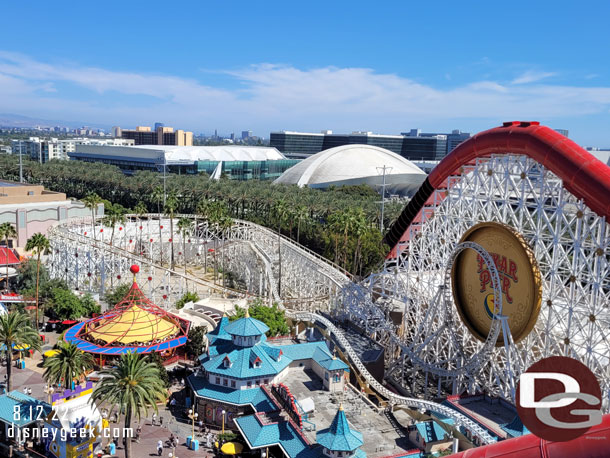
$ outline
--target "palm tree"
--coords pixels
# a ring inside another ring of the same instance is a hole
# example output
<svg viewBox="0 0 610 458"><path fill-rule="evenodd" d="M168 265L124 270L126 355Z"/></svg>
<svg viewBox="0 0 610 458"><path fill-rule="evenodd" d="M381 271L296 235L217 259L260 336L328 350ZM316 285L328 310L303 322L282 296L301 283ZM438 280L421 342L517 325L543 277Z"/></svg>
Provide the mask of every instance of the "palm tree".
<svg viewBox="0 0 610 458"><path fill-rule="evenodd" d="M17 237L17 233L14 226L9 222L4 223L0 224L0 238L5 238L5 243L7 256L6 265L6 282L5 286L7 291L9 290L9 266L8 261L9 239Z"/></svg>
<svg viewBox="0 0 610 458"><path fill-rule="evenodd" d="M94 239L96 241L95 219L97 212L98 205L101 203L101 199L97 193L93 192L94 193L88 193L86 197L81 200L89 210L90 208L92 215L92 231Z"/></svg>
<svg viewBox="0 0 610 458"><path fill-rule="evenodd" d="M161 201L165 199L165 193L163 187L157 185L153 190L151 194L151 198L157 203L159 232L160 259L160 264L163 264L163 255L162 242L161 211ZM151 259L153 254L151 249Z"/></svg>
<svg viewBox="0 0 610 458"><path fill-rule="evenodd" d="M90 402L100 405L105 404L118 407L119 413L124 415L124 424L125 430L130 431L132 418L135 414L139 422L142 415L146 416L151 407L158 413L157 402L164 402L168 394L160 376L160 370L158 366L139 354L130 352L121 356L117 366L111 369L101 371L101 380L92 393ZM129 438L125 444L125 458L131 458L131 442Z"/></svg>
<svg viewBox="0 0 610 458"><path fill-rule="evenodd" d="M38 329L39 323L39 279L40 275L41 255L49 250L50 246L49 240L41 233L36 233L28 239L25 248L27 251L31 251L37 255L37 262L36 285L36 326Z"/></svg>
<svg viewBox="0 0 610 458"><path fill-rule="evenodd" d="M224 233L232 227L234 222L232 218L227 215L223 215L218 222L219 227L224 239ZM222 258L222 267L223 271L222 284L224 288L225 283L226 271L224 261L224 254L225 252L223 243Z"/></svg>
<svg viewBox="0 0 610 458"><path fill-rule="evenodd" d="M191 234L193 228L193 224L189 217L183 217L179 219L177 224L179 232L181 233L183 245L183 251L184 269L185 275L187 274L186 251L186 241L187 237Z"/></svg>
<svg viewBox="0 0 610 458"><path fill-rule="evenodd" d="M137 251L142 251L142 231L141 216L148 212L146 206L143 201L140 200L134 208L134 213L136 214L138 227L139 229L139 250Z"/></svg>
<svg viewBox="0 0 610 458"><path fill-rule="evenodd" d="M178 204L178 200L176 194L172 191L165 201L164 212L169 216L170 220L170 247L171 251L170 270L173 270L175 261L174 256L174 245L173 241L174 235L173 225L174 215Z"/></svg>
<svg viewBox="0 0 610 458"><path fill-rule="evenodd" d="M45 368L44 377L49 385L58 385L70 389L73 381L82 379L87 371L91 370L94 364L93 357L90 353L83 352L74 344L69 342L59 341L57 354L44 360L43 367Z"/></svg>
<svg viewBox="0 0 610 458"><path fill-rule="evenodd" d="M115 231L116 224L125 222L125 216L126 210L122 205L118 204L111 204L108 208L105 215L104 220L104 224L112 227L112 229L110 241L110 245L113 245L113 239Z"/></svg>
<svg viewBox="0 0 610 458"><path fill-rule="evenodd" d="M297 220L297 237L296 242L299 243L300 239L300 231L301 223L302 221L307 219L309 214L309 211L307 207L303 205L300 205L296 207L294 214Z"/></svg>
<svg viewBox="0 0 610 458"><path fill-rule="evenodd" d="M37 331L32 327L30 319L27 314L17 311L12 311L0 316L0 342L7 353L8 357L7 368L7 392L11 391L12 364L11 359L13 347L23 345L39 351L41 347L40 337Z"/></svg>
<svg viewBox="0 0 610 458"><path fill-rule="evenodd" d="M197 202L196 206L195 215L201 215L203 219L207 221L209 228L209 223L208 219L210 208L210 203L207 199L202 199ZM204 278L207 274L207 238L204 244ZM197 232L197 223L195 223L195 229Z"/></svg>
<svg viewBox="0 0 610 458"><path fill-rule="evenodd" d="M275 204L273 208L278 227L277 232L278 230L278 295L281 295L282 270L281 259L281 225L283 221L287 218L290 210L284 200L280 198Z"/></svg>

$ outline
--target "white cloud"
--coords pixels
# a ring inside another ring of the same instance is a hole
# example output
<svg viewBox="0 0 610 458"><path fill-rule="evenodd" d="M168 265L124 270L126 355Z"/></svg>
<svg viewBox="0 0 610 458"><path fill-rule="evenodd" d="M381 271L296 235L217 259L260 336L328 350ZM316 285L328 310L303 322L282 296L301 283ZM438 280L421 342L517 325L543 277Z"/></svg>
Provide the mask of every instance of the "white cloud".
<svg viewBox="0 0 610 458"><path fill-rule="evenodd" d="M505 119L531 119L570 118L586 115L606 114L610 108L610 87L557 86L538 82L553 74L528 71L508 84L489 80L474 81L469 84L440 89L392 73L379 73L367 68L339 68L331 67L304 69L284 65L262 64L224 73L225 77L239 83L236 90L206 84L201 81L169 75L113 71L101 68L85 67L70 63L43 63L24 55L0 51L0 112L11 112L44 118L76 120L128 126L161 120L178 127L199 130L250 128L264 136L272 129L315 129L330 128L341 131L361 129L389 133L398 132L410 126L437 123L442 119L467 124L472 120L486 120L484 125L494 125Z"/></svg>
<svg viewBox="0 0 610 458"><path fill-rule="evenodd" d="M516 85L533 83L557 75L553 72L545 72L529 70L525 72L516 78L511 81L511 84Z"/></svg>

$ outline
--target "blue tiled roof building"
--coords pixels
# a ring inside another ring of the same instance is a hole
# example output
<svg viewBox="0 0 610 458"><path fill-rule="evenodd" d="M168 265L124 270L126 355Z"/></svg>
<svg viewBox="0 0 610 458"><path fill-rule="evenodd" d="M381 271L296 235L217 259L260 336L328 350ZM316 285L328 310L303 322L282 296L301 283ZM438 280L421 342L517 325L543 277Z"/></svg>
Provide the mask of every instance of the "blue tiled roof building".
<svg viewBox="0 0 610 458"><path fill-rule="evenodd" d="M281 421L271 423L263 421L264 415L275 415L283 407L274 396L270 387L276 386L290 376L290 368L310 369L322 379L324 388L331 391L342 391L345 383L345 373L350 371L347 364L333 355L325 342L312 342L288 345L274 345L268 342L265 334L269 329L265 324L247 314L232 323L224 316L214 330L208 333L208 347L205 353L199 357L201 368L199 372L188 377L188 383L193 393L195 406L200 418L207 423L233 425L233 419L252 449L278 444L289 458L303 458L318 457L330 448L309 444L295 422ZM344 414L341 410L342 421L328 430L346 431L344 438L351 445L363 437L356 432L350 432ZM362 452L354 453L361 457Z"/></svg>

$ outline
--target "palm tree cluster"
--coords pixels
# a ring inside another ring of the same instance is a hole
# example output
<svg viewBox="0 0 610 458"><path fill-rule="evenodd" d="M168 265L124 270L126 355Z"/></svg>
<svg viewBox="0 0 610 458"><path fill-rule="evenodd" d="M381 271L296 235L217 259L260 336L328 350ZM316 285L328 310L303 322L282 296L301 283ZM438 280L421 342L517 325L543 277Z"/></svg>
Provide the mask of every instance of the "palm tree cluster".
<svg viewBox="0 0 610 458"><path fill-rule="evenodd" d="M147 212L164 213L169 216L180 213L198 214L203 219L219 224L222 216L247 220L275 229L316 252L338 262L341 266L355 274L365 275L378 266L387 252L387 247L382 245L382 235L378 229L380 216L379 195L366 185L319 190L294 186L273 185L268 181L252 181L210 180L206 175L168 175L164 192L161 173L140 170L131 176L125 176L117 167L104 164L53 160L43 164L26 160L23 167L25 180L84 200L94 216L97 205L102 198L126 208L134 208L139 215ZM17 157L3 156L0 160L0 178L14 180L19 176ZM386 204L384 227L389 227L405 203L391 202ZM171 252L170 265L174 266L174 256ZM352 222L357 212L358 225Z"/></svg>

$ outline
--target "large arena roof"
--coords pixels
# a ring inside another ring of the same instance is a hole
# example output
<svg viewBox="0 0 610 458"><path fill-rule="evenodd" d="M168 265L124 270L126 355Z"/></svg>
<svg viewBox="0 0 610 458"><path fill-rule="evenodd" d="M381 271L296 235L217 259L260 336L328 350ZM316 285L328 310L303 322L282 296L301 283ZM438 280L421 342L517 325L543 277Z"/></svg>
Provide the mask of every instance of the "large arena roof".
<svg viewBox="0 0 610 458"><path fill-rule="evenodd" d="M328 149L313 155L287 170L282 176L275 180L275 184L294 184L319 188L325 188L331 185L349 185L366 184L376 187L382 186L383 181L382 167L386 166L386 173L385 180L388 191L393 194L408 195L416 191L426 177L425 172L408 160L391 151L379 147L362 144L351 144Z"/></svg>
<svg viewBox="0 0 610 458"><path fill-rule="evenodd" d="M68 155L72 157L88 157L100 159L123 158L139 161L161 163L165 160L167 165L182 164L187 164L199 161L261 161L286 159L284 155L275 148L269 147L249 146L183 146L161 145L115 146L81 145L77 145L77 151Z"/></svg>

